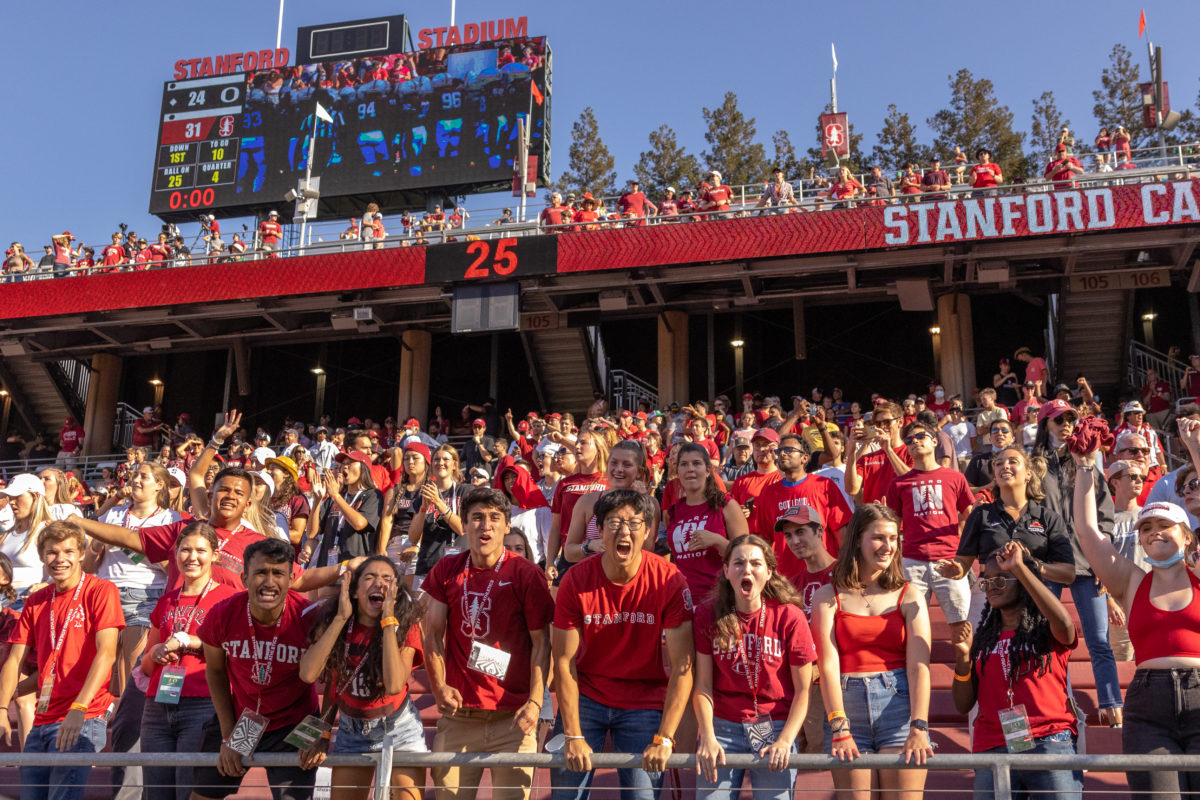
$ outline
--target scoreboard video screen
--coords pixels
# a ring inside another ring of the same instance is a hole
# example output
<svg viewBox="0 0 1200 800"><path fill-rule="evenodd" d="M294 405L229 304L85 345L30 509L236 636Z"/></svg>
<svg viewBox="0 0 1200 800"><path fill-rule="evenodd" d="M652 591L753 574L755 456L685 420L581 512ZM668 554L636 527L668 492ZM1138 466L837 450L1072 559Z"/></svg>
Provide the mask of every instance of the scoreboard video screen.
<svg viewBox="0 0 1200 800"><path fill-rule="evenodd" d="M365 205L364 196L388 210L417 205L425 191L462 194L510 187L518 148L518 119L526 119L530 129L530 154L538 159L538 184L549 183L550 53L544 37L523 37L382 56L378 55L165 83L150 212L169 220L193 219L196 213L243 214L286 205L282 197L305 175L310 142L315 136L312 175L321 179L321 213L340 213Z"/></svg>

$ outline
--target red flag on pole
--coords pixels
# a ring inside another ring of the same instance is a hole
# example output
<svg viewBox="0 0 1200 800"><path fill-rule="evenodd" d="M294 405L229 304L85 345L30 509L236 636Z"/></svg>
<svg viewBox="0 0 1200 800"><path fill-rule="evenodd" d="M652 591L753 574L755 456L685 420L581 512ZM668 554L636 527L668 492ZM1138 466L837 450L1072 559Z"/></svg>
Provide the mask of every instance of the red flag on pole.
<svg viewBox="0 0 1200 800"><path fill-rule="evenodd" d="M1143 36L1146 26L1146 21L1144 9L1142 9L1140 14L1139 23L1139 39Z"/></svg>
<svg viewBox="0 0 1200 800"><path fill-rule="evenodd" d="M536 81L532 81L531 85L533 97L540 107L544 102L544 95L537 85Z"/></svg>

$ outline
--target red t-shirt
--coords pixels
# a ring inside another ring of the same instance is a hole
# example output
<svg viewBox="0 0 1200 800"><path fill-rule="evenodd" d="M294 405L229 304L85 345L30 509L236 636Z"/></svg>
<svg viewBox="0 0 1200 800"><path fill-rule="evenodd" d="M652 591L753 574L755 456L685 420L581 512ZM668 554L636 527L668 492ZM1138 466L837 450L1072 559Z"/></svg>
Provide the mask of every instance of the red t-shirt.
<svg viewBox="0 0 1200 800"><path fill-rule="evenodd" d="M88 673L97 656L95 633L108 629L122 630L125 626L118 588L108 581L89 575L81 575L82 585L58 593L52 583L28 595L11 643L27 645L27 651L36 653L39 692L43 681L50 671L52 655L54 680L48 710L35 715L33 725L38 726L63 721L84 684ZM85 714L87 719L103 716L113 699L106 679L91 701ZM51 645L50 609L54 610L54 636L64 638L56 651Z"/></svg>
<svg viewBox="0 0 1200 800"><path fill-rule="evenodd" d="M1078 159L1071 157L1064 157L1063 159L1050 162L1044 170L1044 176L1056 182L1070 186L1074 185L1073 180L1075 173L1070 168L1071 166L1082 167Z"/></svg>
<svg viewBox="0 0 1200 800"><path fill-rule="evenodd" d="M1013 686L1013 705L1024 704L1029 720L1031 736L1039 738L1068 729L1077 735L1077 721L1068 703L1067 680L1069 655L1077 645L1078 639L1070 645L1063 645L1050 636L1051 651L1046 673L1024 672ZM1009 644L1014 632L1002 632L995 649L986 656L986 663L976 661L975 668L978 678L978 711L972 741L973 752L981 752L1006 746L998 715L1000 710L1008 708L1009 672Z"/></svg>
<svg viewBox="0 0 1200 800"><path fill-rule="evenodd" d="M862 503L880 502L885 499L887 490L896 475L891 463L883 449L879 449L874 452L861 456L857 459L855 468L863 483L862 490ZM912 465L912 459L904 445L900 445L893 449L897 456L907 465Z"/></svg>
<svg viewBox="0 0 1200 800"><path fill-rule="evenodd" d="M801 609L794 605L765 600L761 611L746 615L738 614L742 632L742 646L722 649L718 645L712 607L706 604L697 608L695 613L694 638L697 653L709 653L713 659L712 683L715 717L737 722L754 717L756 698L758 714L769 714L774 720L786 720L796 691L791 674L791 667L813 663L816 659L815 647L807 621ZM750 688L752 679L756 685L756 692Z"/></svg>
<svg viewBox="0 0 1200 800"><path fill-rule="evenodd" d="M886 504L902 518L902 557L930 562L942 559L953 559L958 550L960 516L972 503L973 499L967 482L963 474L953 469L940 467L927 471L914 469L892 481L886 493Z"/></svg>
<svg viewBox="0 0 1200 800"><path fill-rule="evenodd" d="M656 469L660 470L664 469L665 465L666 453L662 449L653 453L647 453L646 460L647 466L652 472Z"/></svg>
<svg viewBox="0 0 1200 800"><path fill-rule="evenodd" d="M543 209L540 215L540 221L545 225L559 225L564 224L567 220L563 218L569 211L569 207L563 206L554 207L553 206Z"/></svg>
<svg viewBox="0 0 1200 800"><path fill-rule="evenodd" d="M769 485L779 480L781 474L777 469L767 473L761 473L756 470L738 478L733 482L730 492L733 497L745 508L750 500L757 501L763 490ZM750 532L754 532L753 527Z"/></svg>
<svg viewBox="0 0 1200 800"><path fill-rule="evenodd" d="M1163 381L1158 381L1152 384L1148 384L1143 388L1141 393L1143 402L1146 406L1148 413L1157 413L1169 409L1170 405L1169 400L1162 397L1158 394L1160 392L1165 393L1169 399L1171 393L1169 384Z"/></svg>
<svg viewBox="0 0 1200 800"><path fill-rule="evenodd" d="M727 185L723 184L709 189L702 195L702 201L716 207L712 210L725 211L729 209L732 196L732 189Z"/></svg>
<svg viewBox="0 0 1200 800"><path fill-rule="evenodd" d="M354 675L339 675L333 689L333 697L341 712L359 719L388 716L398 710L408 696L408 683L397 694L384 694L372 700L373 688L367 685L363 675L357 668L366 654L375 633L380 628L359 625L353 619L347 623L350 628L345 636L349 651L345 662ZM414 670L424 662L419 625L413 624L399 644L400 648L411 648L415 651L412 663ZM342 687L346 685L346 691L342 694Z"/></svg>
<svg viewBox="0 0 1200 800"><path fill-rule="evenodd" d="M999 166L991 162L983 164L976 164L971 169L971 174L973 178L973 188L980 188L993 187L997 185L997 177L1002 174Z"/></svg>
<svg viewBox="0 0 1200 800"><path fill-rule="evenodd" d="M237 590L244 589L241 577L244 570L243 553L249 545L266 537L243 526L232 532L224 528L214 527L220 544L212 568L213 579ZM174 547L179 535L192 520L183 520L167 525L138 528L138 533L145 554L151 562L168 561L168 580L166 592L178 591L182 584L182 577L175 562ZM293 580L299 575L300 567L293 567Z"/></svg>
<svg viewBox="0 0 1200 800"><path fill-rule="evenodd" d="M178 590L165 592L151 613L150 620L158 631L160 642L165 642L177 631L196 634L212 608L225 599L238 593L234 588L214 581L207 591L197 595L180 595ZM177 665L185 667L186 673L181 695L185 697L211 697L205 674L206 661L202 650L185 650L182 654ZM156 663L146 695L151 701L156 695L163 666Z"/></svg>
<svg viewBox="0 0 1200 800"><path fill-rule="evenodd" d="M604 573L602 557L588 558L574 565L563 578L556 598L553 625L562 630L578 630L581 638L576 667L580 692L598 703L621 709L662 709L666 696L668 669L664 661L661 643L664 631L692 621L692 602L686 579L672 563L650 552L641 552L641 566L633 580L623 585L612 583Z"/></svg>
<svg viewBox="0 0 1200 800"><path fill-rule="evenodd" d="M823 586L831 582L834 563L815 573L809 571L806 562L799 560L799 568L797 572L786 575L803 598L803 608L806 616L811 619L812 600L817 590Z"/></svg>
<svg viewBox="0 0 1200 800"><path fill-rule="evenodd" d="M60 432L59 436L61 451L69 453L74 453L78 448L80 442L84 435L84 429L77 424L70 427L64 426Z"/></svg>
<svg viewBox="0 0 1200 800"><path fill-rule="evenodd" d="M118 266L125 261L125 252L123 247L119 245L108 245L102 252L102 266L107 267L113 267Z"/></svg>
<svg viewBox="0 0 1200 800"><path fill-rule="evenodd" d="M299 662L309 645L310 629L320 614L304 614L310 606L305 595L288 591L283 612L275 626L265 626L249 617L249 594L243 590L215 604L196 634L205 644L224 650L234 703L234 714L239 717L245 709L255 710L269 720L267 729L272 730L295 725L308 715L319 712L316 685L303 682L299 676ZM267 670L266 685L261 685L253 680L256 665ZM272 648L277 635L278 643Z"/></svg>
<svg viewBox="0 0 1200 800"><path fill-rule="evenodd" d="M259 232L260 231L263 244L278 244L282 235L282 226L277 222L265 221L260 224Z"/></svg>
<svg viewBox="0 0 1200 800"><path fill-rule="evenodd" d="M825 523L823 540L826 548L835 557L840 547L840 531L849 521L853 514L836 482L824 477L810 474L796 484L790 485L782 479L767 486L759 497L749 520L751 532L773 542L779 569L785 576L798 570L800 562L790 551L782 534L775 531L775 525L784 510L794 505L801 504L817 509Z"/></svg>
<svg viewBox="0 0 1200 800"><path fill-rule="evenodd" d="M587 474L575 474L564 477L556 484L552 498L551 507L552 513L560 514L560 525L561 541L565 542L569 530L574 507L582 496L592 491L602 491L609 488L608 479L602 472Z"/></svg>
<svg viewBox="0 0 1200 800"><path fill-rule="evenodd" d="M1026 365L1025 372L1025 379L1034 381L1043 380L1046 378L1048 368L1044 359L1039 357L1035 357Z"/></svg>
<svg viewBox="0 0 1200 800"><path fill-rule="evenodd" d="M554 606L543 573L534 564L507 551L502 560L487 570L470 567L468 575L463 574L471 553L467 552L439 559L420 587L433 599L448 606L444 651L446 683L459 691L467 708L508 711L516 710L529 699L530 660L532 649L530 631L543 629L551 622ZM511 658L505 678L499 680L467 667L474 632L474 639L509 653ZM472 626L472 611L477 615ZM567 575L579 568L577 564Z"/></svg>
<svg viewBox="0 0 1200 800"><path fill-rule="evenodd" d="M701 505L689 505L682 498L669 508L671 525L667 536L673 562L686 579L693 598L705 598L715 584L723 564L723 554L713 547L695 551L689 550L688 546L694 532L703 529L729 538L726 530L723 509L715 509L706 503Z"/></svg>
<svg viewBox="0 0 1200 800"><path fill-rule="evenodd" d="M638 217L645 216L645 205L647 198L644 193L639 191L625 194L620 197L617 204L623 214L630 213Z"/></svg>

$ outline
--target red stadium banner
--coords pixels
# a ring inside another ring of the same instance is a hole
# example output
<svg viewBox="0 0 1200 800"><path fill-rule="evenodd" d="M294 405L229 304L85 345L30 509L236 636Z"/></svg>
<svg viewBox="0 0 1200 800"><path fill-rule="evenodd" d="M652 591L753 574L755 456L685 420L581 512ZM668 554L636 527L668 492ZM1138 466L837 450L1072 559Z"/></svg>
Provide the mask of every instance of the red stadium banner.
<svg viewBox="0 0 1200 800"><path fill-rule="evenodd" d="M0 284L0 320L87 312L325 293L480 279L499 279L546 274L645 268L818 254L893 249L960 242L1088 233L1200 223L1200 179L1042 192L686 223L654 225L501 240L341 253L127 273ZM440 266L427 277L426 255Z"/></svg>
<svg viewBox="0 0 1200 800"><path fill-rule="evenodd" d="M848 117L846 111L836 113L826 113L820 115L820 126L822 133L822 156L825 157L830 151L839 156L849 156L850 141L848 123Z"/></svg>

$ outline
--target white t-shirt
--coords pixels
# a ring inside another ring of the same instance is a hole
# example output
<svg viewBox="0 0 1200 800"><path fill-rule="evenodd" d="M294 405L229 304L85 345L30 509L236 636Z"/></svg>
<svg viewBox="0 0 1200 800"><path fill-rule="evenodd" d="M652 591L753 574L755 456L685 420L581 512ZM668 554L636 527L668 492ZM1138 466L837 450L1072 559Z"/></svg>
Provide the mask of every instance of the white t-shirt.
<svg viewBox="0 0 1200 800"><path fill-rule="evenodd" d="M73 516L83 517L82 513L78 507L73 504L67 503L63 504L55 504L49 505L50 516L56 521L61 521Z"/></svg>
<svg viewBox="0 0 1200 800"><path fill-rule="evenodd" d="M972 440L976 435L976 429L973 423L965 420L961 422L948 424L943 428L950 437L953 443L956 456L960 457L969 457L972 453Z"/></svg>
<svg viewBox="0 0 1200 800"><path fill-rule="evenodd" d="M534 552L530 553L530 560L535 563L541 560L546 551L547 542L552 522L552 513L550 507L542 506L521 511L512 515L510 527L523 533Z"/></svg>
<svg viewBox="0 0 1200 800"><path fill-rule="evenodd" d="M43 563L36 547L36 532L18 533L14 531L9 533L0 543L0 552L8 556L13 563L13 588L20 591L36 583L47 581ZM30 542L31 537L35 540Z"/></svg>
<svg viewBox="0 0 1200 800"><path fill-rule="evenodd" d="M1020 427L1022 439L1022 443L1026 450L1031 450L1036 439L1037 427L1037 423L1026 423Z"/></svg>
<svg viewBox="0 0 1200 800"><path fill-rule="evenodd" d="M155 566L141 554L118 547L109 546L96 576L111 582L120 588L142 588L148 591L161 593L165 588L167 576L165 571ZM171 509L163 510L144 519L132 515L127 504L109 510L99 521L133 530L145 527L173 524L181 519L180 513Z"/></svg>
<svg viewBox="0 0 1200 800"><path fill-rule="evenodd" d="M846 492L844 487L845 471L844 465L839 466L828 465L810 473L832 480L837 485L848 505L851 509L855 508L855 503L853 497Z"/></svg>

